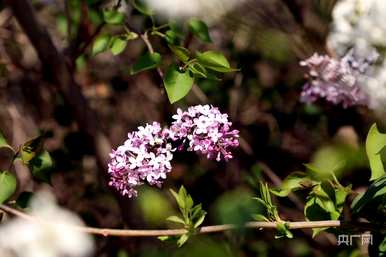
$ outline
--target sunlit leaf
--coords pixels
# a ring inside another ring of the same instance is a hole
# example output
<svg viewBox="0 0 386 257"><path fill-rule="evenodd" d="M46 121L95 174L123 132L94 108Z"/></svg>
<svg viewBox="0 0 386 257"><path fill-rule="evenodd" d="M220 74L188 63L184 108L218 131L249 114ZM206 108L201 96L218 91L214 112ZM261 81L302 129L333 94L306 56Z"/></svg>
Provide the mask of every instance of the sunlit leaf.
<svg viewBox="0 0 386 257"><path fill-rule="evenodd" d="M110 48L113 55L117 55L124 51L127 45L127 41L126 40L121 38L122 37L114 37L112 40Z"/></svg>
<svg viewBox="0 0 386 257"><path fill-rule="evenodd" d="M42 135L28 141L21 146L20 153L22 161L26 164L28 164L33 158L41 153L43 149L43 145L45 137L46 136Z"/></svg>
<svg viewBox="0 0 386 257"><path fill-rule="evenodd" d="M193 63L188 66L189 71L191 71L195 76L200 77L207 78L207 69L206 71L205 67L198 63Z"/></svg>
<svg viewBox="0 0 386 257"><path fill-rule="evenodd" d="M220 72L231 72L239 70L237 69L231 68L230 65L228 61L222 53L214 51L205 51L207 52L197 54L197 58L200 64L209 69L214 70Z"/></svg>
<svg viewBox="0 0 386 257"><path fill-rule="evenodd" d="M17 182L16 177L11 173L7 171L1 171L0 174L0 204L4 203L7 200L11 197L16 190Z"/></svg>
<svg viewBox="0 0 386 257"><path fill-rule="evenodd" d="M94 41L92 48L92 55L94 55L94 56L100 53L105 51L108 48L110 40L110 36L108 35L99 35Z"/></svg>
<svg viewBox="0 0 386 257"><path fill-rule="evenodd" d="M167 218L167 220L173 222L183 224L185 224L184 220L177 216L171 216Z"/></svg>
<svg viewBox="0 0 386 257"><path fill-rule="evenodd" d="M179 70L177 66L173 65L168 68L168 69L165 75L164 82L165 87L170 103L174 103L186 96L188 94L192 87L194 82L194 78L187 71L183 72Z"/></svg>
<svg viewBox="0 0 386 257"><path fill-rule="evenodd" d="M144 1L138 0L131 0L131 2L134 8L141 13L147 16L152 16L153 14L152 10L146 6L143 2Z"/></svg>
<svg viewBox="0 0 386 257"><path fill-rule="evenodd" d="M278 196L283 197L287 196L290 192L309 187L313 185L312 181L306 173L302 172L294 172L285 178L279 188L271 189L272 193Z"/></svg>
<svg viewBox="0 0 386 257"><path fill-rule="evenodd" d="M380 133L376 125L377 124L373 124L370 129L367 136L366 143L366 151L370 164L371 172L371 176L370 180L374 180L380 177L385 174L385 170L380 153L385 148L386 144L386 134L384 134Z"/></svg>
<svg viewBox="0 0 386 257"><path fill-rule="evenodd" d="M108 24L118 25L119 24L123 24L125 18L125 14L120 12L116 10L103 10L103 17L104 21Z"/></svg>

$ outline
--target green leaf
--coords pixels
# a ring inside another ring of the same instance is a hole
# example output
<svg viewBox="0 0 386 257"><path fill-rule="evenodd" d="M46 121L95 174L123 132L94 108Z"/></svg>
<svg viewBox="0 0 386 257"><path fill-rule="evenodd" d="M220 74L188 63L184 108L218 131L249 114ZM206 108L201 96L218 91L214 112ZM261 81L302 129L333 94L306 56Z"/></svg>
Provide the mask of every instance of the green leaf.
<svg viewBox="0 0 386 257"><path fill-rule="evenodd" d="M122 37L114 37L112 40L110 47L111 51L113 55L117 55L124 51L127 45L127 41L126 40L121 38Z"/></svg>
<svg viewBox="0 0 386 257"><path fill-rule="evenodd" d="M169 47L177 58L183 62L185 63L189 60L190 56L190 51L186 48L180 46L172 45L168 44Z"/></svg>
<svg viewBox="0 0 386 257"><path fill-rule="evenodd" d="M159 66L161 62L161 56L159 53L155 52L156 53L151 53L147 52L139 58L137 62L135 63L131 69L130 74L133 75L139 72L155 68Z"/></svg>
<svg viewBox="0 0 386 257"><path fill-rule="evenodd" d="M200 64L209 69L214 70L220 72L231 72L239 70L237 69L231 68L229 63L223 54L219 52L213 51L208 51L206 52L197 54L197 58Z"/></svg>
<svg viewBox="0 0 386 257"><path fill-rule="evenodd" d="M203 222L205 218L206 214L206 212L204 212L196 222L195 221L194 228L198 228Z"/></svg>
<svg viewBox="0 0 386 257"><path fill-rule="evenodd" d="M103 17L104 21L108 24L117 25L122 24L124 23L125 15L125 14L120 12L116 10L103 10Z"/></svg>
<svg viewBox="0 0 386 257"><path fill-rule="evenodd" d="M208 77L207 75L207 71L201 64L197 63L193 63L188 66L188 70L192 72L195 75L199 77L207 78Z"/></svg>
<svg viewBox="0 0 386 257"><path fill-rule="evenodd" d="M153 14L152 10L147 7L143 2L144 1L136 0L132 0L131 2L134 8L141 13L147 16L152 16Z"/></svg>
<svg viewBox="0 0 386 257"><path fill-rule="evenodd" d="M92 55L94 56L100 53L105 51L108 48L110 40L110 36L108 35L99 35L94 41L92 48Z"/></svg>
<svg viewBox="0 0 386 257"><path fill-rule="evenodd" d="M308 177L307 173L301 172L294 172L285 178L282 183L280 187L275 189L271 189L271 192L276 195L280 197L283 197L288 196L289 193L293 191L309 187L313 185L313 181Z"/></svg>
<svg viewBox="0 0 386 257"><path fill-rule="evenodd" d="M42 135L28 141L21 146L20 152L21 158L24 164L28 164L33 158L41 153L43 149L43 145L45 137L46 136Z"/></svg>
<svg viewBox="0 0 386 257"><path fill-rule="evenodd" d="M194 35L201 40L208 43L212 42L210 37L207 25L202 21L198 19L194 18L193 18L189 20L188 25L190 30L193 34Z"/></svg>
<svg viewBox="0 0 386 257"><path fill-rule="evenodd" d="M381 153L380 155L382 148L383 150L386 145L386 134L384 134L380 133L376 125L377 124L373 124L370 129L367 136L366 143L366 151L370 164L371 172L371 176L370 180L375 180L385 174L385 170L382 162Z"/></svg>
<svg viewBox="0 0 386 257"><path fill-rule="evenodd" d="M254 220L259 221L264 221L268 222L270 220L262 214L254 214L253 217Z"/></svg>
<svg viewBox="0 0 386 257"><path fill-rule="evenodd" d="M7 171L4 171L0 172L0 204L2 204L12 196L16 190L17 182L16 178L14 175Z"/></svg>
<svg viewBox="0 0 386 257"><path fill-rule="evenodd" d="M8 144L5 138L0 131L0 148L5 148L11 150L13 152L15 152L13 148Z"/></svg>
<svg viewBox="0 0 386 257"><path fill-rule="evenodd" d="M183 72L179 71L178 67L174 65L171 65L168 69L165 75L164 79L164 83L165 87L170 103L174 103L186 96L192 88L194 81L193 77L187 71Z"/></svg>
<svg viewBox="0 0 386 257"><path fill-rule="evenodd" d="M180 35L173 30L167 30L165 33L165 38L168 44L173 45L178 45L180 43L181 39Z"/></svg>
<svg viewBox="0 0 386 257"><path fill-rule="evenodd" d="M182 235L181 235L177 242L178 247L180 247L184 245L187 241L189 238L189 234L187 233Z"/></svg>
<svg viewBox="0 0 386 257"><path fill-rule="evenodd" d="M283 222L278 222L276 226L277 232L277 234L275 236L276 239L283 238L293 238L293 234L292 233L289 229L289 225L287 223Z"/></svg>
<svg viewBox="0 0 386 257"><path fill-rule="evenodd" d="M173 222L183 224L185 224L184 220L177 216L171 216L167 218L167 220Z"/></svg>
<svg viewBox="0 0 386 257"><path fill-rule="evenodd" d="M356 197L353 201L351 207L353 215L364 215L369 217L377 215L376 211L379 206L386 203L386 175L383 176L375 180L369 187L365 193Z"/></svg>
<svg viewBox="0 0 386 257"><path fill-rule="evenodd" d="M185 207L185 202L184 198L181 198L174 190L170 189L170 191L174 197L178 205L181 209L184 209Z"/></svg>
<svg viewBox="0 0 386 257"><path fill-rule="evenodd" d="M47 150L45 150L32 159L29 163L30 168L32 172L33 177L36 179L50 184L51 182L51 173L53 165L53 162L51 157Z"/></svg>

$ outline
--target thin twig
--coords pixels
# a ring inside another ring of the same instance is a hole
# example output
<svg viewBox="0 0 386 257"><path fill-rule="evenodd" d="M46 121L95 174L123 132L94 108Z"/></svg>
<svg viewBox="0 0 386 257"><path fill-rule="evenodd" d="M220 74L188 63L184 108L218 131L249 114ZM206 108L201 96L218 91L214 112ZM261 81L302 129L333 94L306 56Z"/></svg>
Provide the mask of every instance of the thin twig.
<svg viewBox="0 0 386 257"><path fill-rule="evenodd" d="M181 235L187 233L188 231L184 229L164 229L154 230L118 229L100 228L81 226L67 226L70 228L86 233L105 236L128 237L147 237L168 236ZM367 222L351 223L346 223L336 220L324 220L322 221L308 221L286 222L290 229L303 229L335 227L346 227L353 226L365 230L380 229L380 227ZM0 209L8 213L31 222L37 222L54 226L63 226L63 224L43 221L38 218L25 213L6 205L0 205ZM229 224L219 225L205 226L201 227L197 233L202 234L221 232L240 228L240 226ZM248 222L243 225L244 228L259 229L265 229L263 228L274 229L277 227L277 222Z"/></svg>

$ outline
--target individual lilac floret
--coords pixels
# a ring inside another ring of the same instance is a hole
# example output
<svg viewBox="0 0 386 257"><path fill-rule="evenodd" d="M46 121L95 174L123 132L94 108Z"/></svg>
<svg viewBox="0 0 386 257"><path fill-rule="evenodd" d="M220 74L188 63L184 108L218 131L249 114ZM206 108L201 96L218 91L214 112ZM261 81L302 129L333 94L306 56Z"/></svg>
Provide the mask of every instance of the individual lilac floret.
<svg viewBox="0 0 386 257"><path fill-rule="evenodd" d="M188 151L195 151L206 155L210 159L215 159L219 162L221 159L228 160L233 158L231 150L239 145L238 139L240 131L231 129L232 123L228 121L228 115L220 112L218 108L208 105L198 105L196 106L189 107L187 111L177 110L177 114L172 117L174 120L170 129L171 137L173 141L178 141L182 143L180 150L186 146Z"/></svg>
<svg viewBox="0 0 386 257"><path fill-rule="evenodd" d="M144 127L139 127L137 131L132 132L128 134L128 138L123 145L120 146L110 154L111 160L108 166L108 172L111 177L109 185L114 187L123 195L127 195L129 198L137 195L136 186L141 185L146 181L151 185L161 186L162 180L166 178L166 174L171 171L171 161L173 157L173 153L172 145L168 143L169 133L168 129L161 129L160 123L154 122L152 124L148 124Z"/></svg>
<svg viewBox="0 0 386 257"><path fill-rule="evenodd" d="M359 82L359 77L363 75L371 64L375 62L378 57L379 56L375 53L367 58L357 58L354 51L350 50L341 60L337 60L325 55L319 55L316 53L305 61L300 62L300 66L306 66L309 70L306 74L310 81L304 85L301 95L301 101L306 102L314 102L320 98L323 98L336 105L341 104L345 108L356 105L363 105L367 104L367 96L360 87Z"/></svg>

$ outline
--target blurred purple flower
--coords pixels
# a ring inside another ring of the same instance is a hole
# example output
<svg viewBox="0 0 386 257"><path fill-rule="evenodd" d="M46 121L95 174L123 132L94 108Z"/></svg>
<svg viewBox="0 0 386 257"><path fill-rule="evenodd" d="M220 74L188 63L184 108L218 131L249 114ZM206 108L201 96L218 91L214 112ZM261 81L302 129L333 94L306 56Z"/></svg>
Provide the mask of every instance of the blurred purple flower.
<svg viewBox="0 0 386 257"><path fill-rule="evenodd" d="M301 95L301 102L314 102L320 98L322 98L336 105L341 104L345 108L356 105L366 105L368 100L366 95L360 87L359 83L358 83L360 76L364 75L370 65L374 63L378 58L378 54L375 52L366 58L362 58L358 57L352 48L341 60L334 59L326 55L319 55L316 53L308 59L300 62L300 66L305 66L309 69L306 74L309 80L304 86Z"/></svg>
<svg viewBox="0 0 386 257"><path fill-rule="evenodd" d="M144 127L139 127L137 131L132 132L128 134L128 138L123 145L120 146L110 154L111 160L108 166L108 173L111 175L109 185L114 187L123 195L127 195L129 198L137 195L136 187L143 184L146 180L151 185L161 186L162 180L166 179L166 174L171 171L171 161L173 157L173 153L172 145L168 141L169 134L168 129L161 129L160 123L154 122L152 124L148 124Z"/></svg>
<svg viewBox="0 0 386 257"><path fill-rule="evenodd" d="M228 115L220 112L218 108L208 105L198 105L196 106L189 107L187 111L177 110L177 114L172 117L174 120L170 128L171 137L173 141L179 141L182 145L177 149L182 150L186 145L188 151L194 151L205 155L210 159L215 159L219 162L221 159L228 160L233 158L231 150L239 145L238 139L240 131L231 129L232 123L228 121Z"/></svg>

